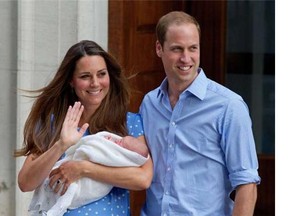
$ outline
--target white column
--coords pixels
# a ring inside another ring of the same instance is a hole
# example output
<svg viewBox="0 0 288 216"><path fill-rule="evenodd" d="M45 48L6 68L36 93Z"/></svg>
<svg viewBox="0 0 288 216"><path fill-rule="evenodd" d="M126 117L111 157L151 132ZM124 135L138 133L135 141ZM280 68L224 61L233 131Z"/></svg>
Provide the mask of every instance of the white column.
<svg viewBox="0 0 288 216"><path fill-rule="evenodd" d="M101 46L106 51L108 47L108 0L98 0L94 1L86 0L79 0L78 3L78 40L85 40L83 39L93 40Z"/></svg>
<svg viewBox="0 0 288 216"><path fill-rule="evenodd" d="M34 42L35 36L34 32L35 20L35 6L34 1L18 1L18 56L17 87L21 89L32 89L32 83L34 72L35 55L34 54ZM17 92L17 144L17 148L21 148L23 140L23 126L28 113L31 106L31 102L23 97L22 97L20 92ZM22 215L24 216L28 215L27 207L31 198L31 193L22 193L19 189L16 184L16 191L15 214L18 216ZM24 157L16 158L16 181L17 183L17 175L24 161Z"/></svg>
<svg viewBox="0 0 288 216"><path fill-rule="evenodd" d="M0 3L0 56L0 115L0 189L0 215L6 216L14 215L14 205L9 205L15 201L15 159L13 156L13 150L15 149L16 139L16 69L17 61L16 63L17 53L16 51L17 47L17 21L11 14L17 14L17 2L13 1L3 0Z"/></svg>

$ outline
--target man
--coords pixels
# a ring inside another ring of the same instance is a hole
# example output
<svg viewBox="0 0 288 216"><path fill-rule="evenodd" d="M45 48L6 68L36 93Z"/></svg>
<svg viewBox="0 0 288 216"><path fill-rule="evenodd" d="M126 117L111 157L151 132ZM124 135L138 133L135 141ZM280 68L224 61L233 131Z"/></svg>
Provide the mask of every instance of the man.
<svg viewBox="0 0 288 216"><path fill-rule="evenodd" d="M200 26L194 18L183 12L171 12L161 18L156 27L157 40L156 45L156 53L162 60L166 77L160 86L146 95L141 105L140 110L143 120L145 135L152 156L154 167L154 176L151 186L147 191L146 202L140 214L151 216L167 215L220 216L249 216L253 214L257 196L257 184L261 183L258 174L258 164L254 141L248 109L244 101L240 96L221 85L207 78L203 70L199 67L200 61ZM229 197L234 190L236 190L235 201Z"/></svg>

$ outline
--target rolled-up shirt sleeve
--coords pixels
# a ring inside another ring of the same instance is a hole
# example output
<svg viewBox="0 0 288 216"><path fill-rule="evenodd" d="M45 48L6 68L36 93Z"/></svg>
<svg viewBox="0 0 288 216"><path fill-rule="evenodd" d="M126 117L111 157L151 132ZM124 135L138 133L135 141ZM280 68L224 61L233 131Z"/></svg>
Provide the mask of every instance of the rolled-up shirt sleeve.
<svg viewBox="0 0 288 216"><path fill-rule="evenodd" d="M253 183L259 184L261 180L258 174L258 163L256 149L252 129L252 124L247 105L245 103L243 100L236 99L230 101L227 106L223 114L222 125L223 126L222 131L223 131L221 144L223 150L225 154L225 160L226 164L229 174L229 178L231 182L232 187L235 188L240 185L244 184Z"/></svg>

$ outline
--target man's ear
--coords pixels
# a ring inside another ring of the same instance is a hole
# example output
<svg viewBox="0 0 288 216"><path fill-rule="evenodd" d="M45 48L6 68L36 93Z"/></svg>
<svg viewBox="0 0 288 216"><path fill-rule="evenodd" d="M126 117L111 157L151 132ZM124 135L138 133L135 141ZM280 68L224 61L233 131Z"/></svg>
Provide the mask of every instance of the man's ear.
<svg viewBox="0 0 288 216"><path fill-rule="evenodd" d="M162 56L162 47L159 41L157 39L156 43L156 47L155 45L156 51L157 56L161 58Z"/></svg>

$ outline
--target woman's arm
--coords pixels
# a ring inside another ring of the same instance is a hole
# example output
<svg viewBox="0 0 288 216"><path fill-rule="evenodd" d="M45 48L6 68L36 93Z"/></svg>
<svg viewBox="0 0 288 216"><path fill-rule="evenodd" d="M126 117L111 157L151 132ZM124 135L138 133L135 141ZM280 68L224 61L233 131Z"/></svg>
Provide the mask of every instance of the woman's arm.
<svg viewBox="0 0 288 216"><path fill-rule="evenodd" d="M64 151L61 147L61 145L60 141L57 141L50 149L41 155L40 156L36 156L31 154L30 155L26 157L25 161L18 175L18 183L20 190L24 192L31 191L32 191L40 185L45 179L49 174L49 173L58 159L60 158Z"/></svg>
<svg viewBox="0 0 288 216"><path fill-rule="evenodd" d="M82 173L83 177L87 177L92 179L110 184L115 186L132 190L141 190L146 189L150 186L153 176L153 163L150 157L145 164L140 167L109 167L91 163L90 162L83 164L84 169Z"/></svg>
<svg viewBox="0 0 288 216"><path fill-rule="evenodd" d="M153 174L153 165L150 157L145 164L140 167L110 167L98 164L85 160L79 161L75 161L71 160L64 163L56 169L52 170L49 176L50 178L50 186L55 184L55 183L59 178L64 183L63 188L61 194L62 195L66 192L70 184L84 177L92 179L96 181L104 182L111 185L132 190L140 190L147 189L150 185L152 180Z"/></svg>
<svg viewBox="0 0 288 216"><path fill-rule="evenodd" d="M18 175L18 183L19 187L23 192L28 191L32 191L42 183L49 174L54 165L64 152L71 146L78 142L88 127L88 124L84 124L78 132L78 124L84 108L80 103L81 102L76 102L73 107L70 106L68 110L64 121L62 127L60 138L53 146L41 155L37 156L30 154L26 159Z"/></svg>

